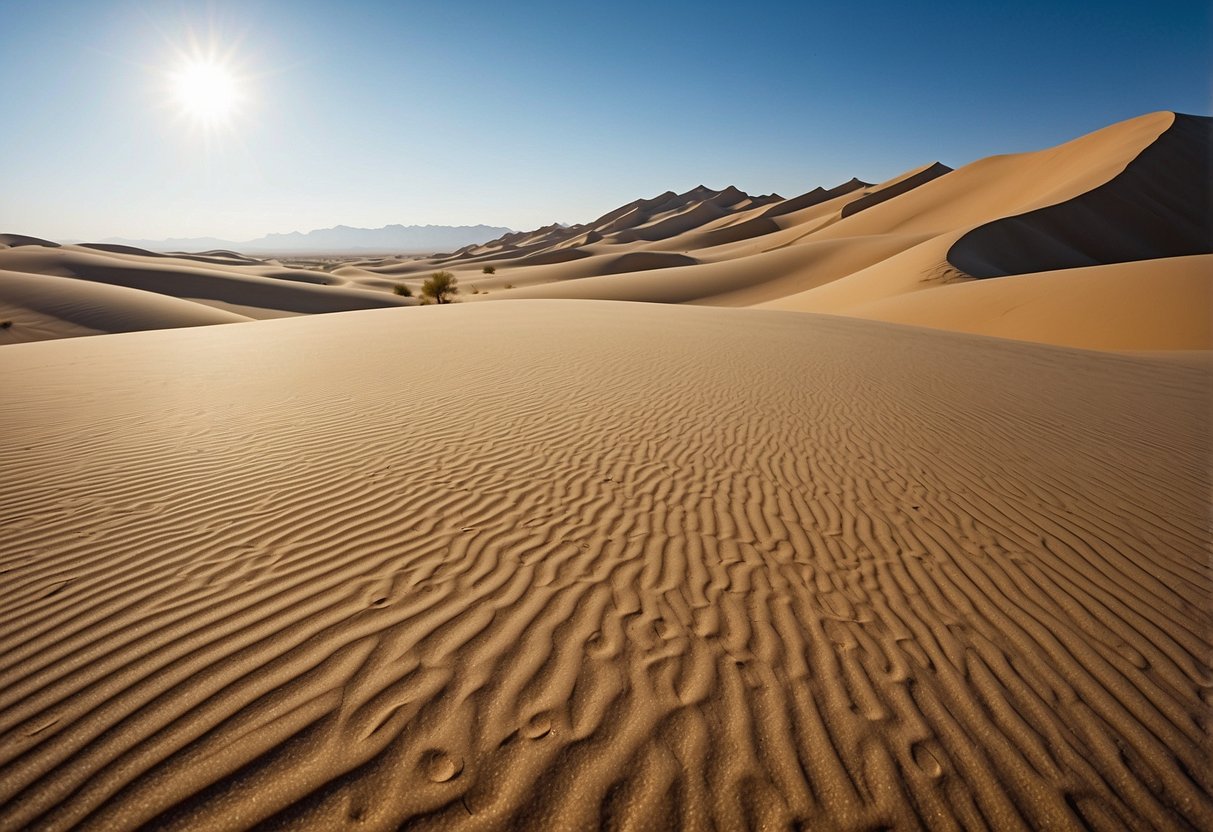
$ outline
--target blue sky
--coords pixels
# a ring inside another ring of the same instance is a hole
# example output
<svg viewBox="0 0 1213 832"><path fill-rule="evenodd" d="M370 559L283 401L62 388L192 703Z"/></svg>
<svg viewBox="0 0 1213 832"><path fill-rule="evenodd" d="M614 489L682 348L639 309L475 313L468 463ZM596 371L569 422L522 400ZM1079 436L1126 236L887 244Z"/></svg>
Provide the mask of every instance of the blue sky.
<svg viewBox="0 0 1213 832"><path fill-rule="evenodd" d="M553 221L582 222L638 197L705 184L787 196L857 176L874 182L937 159L955 167L986 155L1043 148L1126 118L1161 109L1210 113L1213 26L1207 2L1021 2L1017 3L797 2L392 2L249 0L181 3L147 0L0 0L0 156L7 166L0 196L0 230L57 238L215 236L235 239L335 225L492 224L527 229ZM205 134L173 108L162 79L192 40L219 43L241 81L246 100L225 129Z"/></svg>

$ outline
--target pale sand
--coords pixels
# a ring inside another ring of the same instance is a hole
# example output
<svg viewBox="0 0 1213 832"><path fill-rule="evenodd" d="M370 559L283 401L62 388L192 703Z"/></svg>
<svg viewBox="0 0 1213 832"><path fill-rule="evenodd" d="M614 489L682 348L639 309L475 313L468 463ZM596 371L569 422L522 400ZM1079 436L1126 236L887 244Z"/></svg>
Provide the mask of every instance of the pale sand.
<svg viewBox="0 0 1213 832"><path fill-rule="evenodd" d="M416 301L347 284L348 280L307 270L275 267L257 260L255 266L206 257L169 257L122 246L107 246L107 251L88 246L47 247L28 245L0 250L0 305L20 309L40 309L46 320L41 325L48 337L74 336L73 326L107 332L127 332L130 320L143 321L142 329L164 329L171 326L191 326L257 318L273 318L284 313L303 314L409 305ZM27 275L56 278L41 284Z"/></svg>
<svg viewBox="0 0 1213 832"><path fill-rule="evenodd" d="M236 828L259 824L315 828L787 828L1213 828L1213 780L1208 763L1213 618L1209 610L1209 360L1132 358L801 313L570 301L522 301L331 315L9 346L0 350L7 395L0 399L0 513L5 543L0 572L0 828Z"/></svg>
<svg viewBox="0 0 1213 832"><path fill-rule="evenodd" d="M205 306L154 292L92 282L76 281L44 274L28 274L0 271L0 321L10 325L0 327L0 345L88 335L240 322L252 319L242 315Z"/></svg>

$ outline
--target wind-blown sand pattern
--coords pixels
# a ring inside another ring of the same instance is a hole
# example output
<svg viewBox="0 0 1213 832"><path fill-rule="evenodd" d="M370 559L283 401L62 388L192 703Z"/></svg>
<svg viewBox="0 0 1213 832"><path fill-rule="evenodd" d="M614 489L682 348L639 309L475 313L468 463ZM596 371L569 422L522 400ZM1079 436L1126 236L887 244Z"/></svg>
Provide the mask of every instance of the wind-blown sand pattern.
<svg viewBox="0 0 1213 832"><path fill-rule="evenodd" d="M0 353L7 391L0 403L0 514L5 540L0 576L0 828L309 828L894 828L1207 829L1213 826L1213 779L1210 774L1209 367L1206 358L1118 356L799 313L566 301L525 301L343 314L7 346Z"/></svg>

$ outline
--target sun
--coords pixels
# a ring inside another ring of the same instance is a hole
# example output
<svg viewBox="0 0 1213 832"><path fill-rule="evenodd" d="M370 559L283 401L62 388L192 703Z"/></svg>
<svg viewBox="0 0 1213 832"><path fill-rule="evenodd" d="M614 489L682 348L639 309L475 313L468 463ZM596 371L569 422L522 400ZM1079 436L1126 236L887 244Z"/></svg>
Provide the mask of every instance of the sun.
<svg viewBox="0 0 1213 832"><path fill-rule="evenodd" d="M227 121L239 106L242 98L239 79L224 63L209 59L192 59L184 62L170 74L170 85L173 97L183 114L204 125L215 125Z"/></svg>

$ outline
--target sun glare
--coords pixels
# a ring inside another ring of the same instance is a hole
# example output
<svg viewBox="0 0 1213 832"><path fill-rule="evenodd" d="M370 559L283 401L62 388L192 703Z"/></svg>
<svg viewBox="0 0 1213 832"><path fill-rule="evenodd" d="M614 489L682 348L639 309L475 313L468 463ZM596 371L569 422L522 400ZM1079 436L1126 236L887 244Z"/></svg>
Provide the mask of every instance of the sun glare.
<svg viewBox="0 0 1213 832"><path fill-rule="evenodd" d="M228 68L221 63L211 60L192 60L185 63L170 75L173 97L184 114L205 125L214 125L226 121L239 105L241 98L238 80Z"/></svg>

